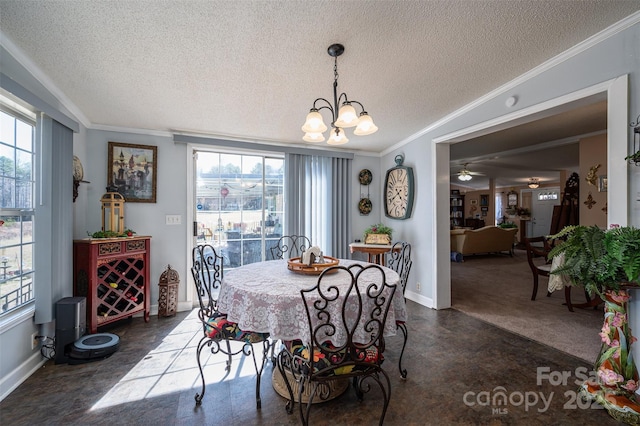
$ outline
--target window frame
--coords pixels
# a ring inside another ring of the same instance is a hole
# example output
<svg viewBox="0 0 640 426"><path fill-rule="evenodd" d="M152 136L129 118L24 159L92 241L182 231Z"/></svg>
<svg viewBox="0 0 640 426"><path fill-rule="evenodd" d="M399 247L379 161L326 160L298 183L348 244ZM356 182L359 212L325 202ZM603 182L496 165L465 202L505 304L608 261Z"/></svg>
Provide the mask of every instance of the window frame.
<svg viewBox="0 0 640 426"><path fill-rule="evenodd" d="M246 235L243 231L227 233L229 225L223 221L224 230L218 230L220 223L216 226L212 226L206 222L199 220L202 213L209 212L213 215L230 212L237 210L243 218L244 212L252 211L240 205L235 208L208 208L201 209L199 202L198 186L203 178L198 171L199 155L216 155L220 157L239 157L240 167L244 169L244 157L260 157L262 169L260 180L262 206L259 220L262 224L266 225L273 219L279 223L281 236L284 229L285 215L284 199L285 195L285 155L272 152L264 152L257 150L227 150L223 148L205 147L193 147L193 168L194 174L193 189L193 195L195 203L194 220L196 228L194 245L205 243L215 243L214 235L220 231L228 237L219 237L218 242L224 240L239 247L239 257L231 259L230 254L226 255L223 250L222 254L225 259L225 268L233 268L257 261L263 261L270 258L268 246L278 240L268 233L265 226L260 226L259 237ZM270 160L282 161L281 168L282 172L279 187L281 188L280 195L282 199L281 209L276 208L273 217L265 212L269 203L266 191L268 177L265 174L267 166ZM246 246L260 241L260 259L246 257ZM223 185L233 186L224 178L220 176L207 178L207 186L217 187ZM246 171L240 171L239 178L242 182L246 177ZM244 218L239 222L244 225ZM202 234L202 230L206 230L206 234Z"/></svg>
<svg viewBox="0 0 640 426"><path fill-rule="evenodd" d="M15 278L19 278L20 282L18 288L17 305L10 308L5 311L3 307L5 303L4 297L0 298L0 331L18 323L35 313L35 249L36 245L35 232L36 208L35 204L36 182L36 169L37 159L36 140L37 122L34 114L1 96L0 98L0 111L13 119L14 128L12 145L2 141L0 143L6 149L13 150L14 167L18 153L30 156L30 165L31 169L27 185L30 189L28 191L29 200L28 207L15 205L18 196L14 193L13 205L8 207L0 207L0 217L20 217L19 224L19 241L4 245L0 241L0 250L13 249L19 247L20 268L19 273ZM31 137L30 150L25 149L18 141L19 136L16 125L19 121L31 127ZM30 252L31 267L25 272L25 250L26 246ZM31 228L31 237L30 241L25 241L25 233L24 224L30 222ZM7 283L5 266L2 284ZM14 169L13 176L8 178L17 180L18 176ZM18 300L26 295L28 299L24 301ZM30 221L25 221L24 217L29 217ZM26 286L26 293L23 291Z"/></svg>

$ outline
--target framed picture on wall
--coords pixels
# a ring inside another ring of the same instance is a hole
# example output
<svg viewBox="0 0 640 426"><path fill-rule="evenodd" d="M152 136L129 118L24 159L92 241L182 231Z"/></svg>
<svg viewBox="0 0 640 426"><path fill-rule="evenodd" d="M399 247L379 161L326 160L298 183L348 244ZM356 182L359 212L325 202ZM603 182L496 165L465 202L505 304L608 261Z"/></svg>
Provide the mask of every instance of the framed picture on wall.
<svg viewBox="0 0 640 426"><path fill-rule="evenodd" d="M598 191L601 192L607 192L607 186L608 184L606 175L602 176L599 176L598 185Z"/></svg>
<svg viewBox="0 0 640 426"><path fill-rule="evenodd" d="M117 142L108 142L108 154L107 181L110 186L116 187L118 192L122 194L127 202L139 202L156 203L157 169L157 146L129 144Z"/></svg>

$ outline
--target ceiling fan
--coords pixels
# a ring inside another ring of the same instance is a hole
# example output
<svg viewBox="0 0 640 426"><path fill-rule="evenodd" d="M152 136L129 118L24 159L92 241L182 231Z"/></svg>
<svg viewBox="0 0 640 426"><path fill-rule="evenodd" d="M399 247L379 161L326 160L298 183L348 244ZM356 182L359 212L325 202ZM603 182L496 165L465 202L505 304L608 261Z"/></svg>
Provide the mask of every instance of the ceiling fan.
<svg viewBox="0 0 640 426"><path fill-rule="evenodd" d="M468 167L467 167L469 163L464 163L463 167L458 173L458 180L463 181L463 182L471 180L473 176L482 176L483 174L477 172L473 172L469 171Z"/></svg>

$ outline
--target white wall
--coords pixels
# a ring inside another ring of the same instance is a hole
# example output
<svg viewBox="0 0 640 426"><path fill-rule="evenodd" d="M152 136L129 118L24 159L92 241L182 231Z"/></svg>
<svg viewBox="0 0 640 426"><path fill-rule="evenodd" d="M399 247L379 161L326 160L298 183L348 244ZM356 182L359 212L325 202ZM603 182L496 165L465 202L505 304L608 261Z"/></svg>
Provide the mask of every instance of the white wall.
<svg viewBox="0 0 640 426"><path fill-rule="evenodd" d="M78 197L83 197L82 206L76 207L76 217L84 217L84 228L74 227L74 239L86 238L87 234L100 230L102 223L100 199L106 191L108 142L149 145L157 147L157 186L156 203L141 203L129 202L125 203L125 226L132 229L139 235L151 235L150 264L151 306L157 306L159 292L157 282L169 263L178 273L181 281L178 293L178 300L183 302L187 300L187 289L189 273L186 259L189 255L187 244L191 229L191 219L187 217L187 202L189 198L187 192L187 146L183 144L174 144L172 137L92 130L88 130L86 138L87 157L84 161L85 180L92 182L85 185L83 193ZM165 215L180 215L182 224L178 225L165 225Z"/></svg>
<svg viewBox="0 0 640 426"><path fill-rule="evenodd" d="M352 167L353 177L351 181L353 185L352 198L351 205L353 206L352 223L352 229L353 235L350 243L358 239L363 240L365 229L374 224L384 222L383 218L384 216L382 193L382 186L385 175L384 170L381 170L379 156L369 156L355 155L353 161ZM361 215L358 210L358 203L361 197L361 193L368 194L372 204L372 210L370 214L366 215ZM358 176L361 169L369 169L372 173L372 181L368 188L359 184ZM354 257L359 259L366 260L362 253L356 253Z"/></svg>

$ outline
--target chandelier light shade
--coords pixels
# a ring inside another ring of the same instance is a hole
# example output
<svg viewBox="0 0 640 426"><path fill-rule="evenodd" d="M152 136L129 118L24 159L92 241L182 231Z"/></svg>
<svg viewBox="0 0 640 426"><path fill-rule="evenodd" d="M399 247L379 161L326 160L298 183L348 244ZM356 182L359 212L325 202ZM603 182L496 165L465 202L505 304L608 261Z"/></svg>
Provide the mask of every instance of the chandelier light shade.
<svg viewBox="0 0 640 426"><path fill-rule="evenodd" d="M468 181L472 179L472 177L469 171L465 169L464 169L460 171L458 175L458 180L463 181Z"/></svg>
<svg viewBox="0 0 640 426"><path fill-rule="evenodd" d="M458 180L465 182L471 180L472 178L471 172L467 169L467 164L469 163L465 163L462 170L459 171L458 176Z"/></svg>
<svg viewBox="0 0 640 426"><path fill-rule="evenodd" d="M528 187L532 189L535 189L539 187L539 180L536 178L530 178L528 183Z"/></svg>
<svg viewBox="0 0 640 426"><path fill-rule="evenodd" d="M303 136L303 140L307 142L323 142L325 139L324 135L320 132L308 132Z"/></svg>
<svg viewBox="0 0 640 426"><path fill-rule="evenodd" d="M331 111L331 127L330 134L327 144L334 145L346 144L348 140L343 129L355 127L354 134L358 136L366 136L374 133L379 129L359 101L349 100L345 92L338 95L338 82L337 57L344 53L344 46L340 44L332 44L328 49L328 53L334 60L333 103L324 98L318 98L314 101L313 106L308 114L302 130L305 134L302 139L307 142L322 142L326 139L323 134L328 128L319 112L324 109ZM354 104L359 106L360 114L356 110Z"/></svg>

